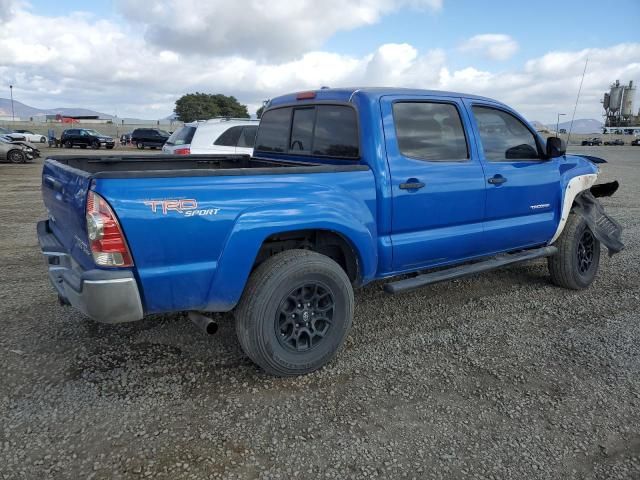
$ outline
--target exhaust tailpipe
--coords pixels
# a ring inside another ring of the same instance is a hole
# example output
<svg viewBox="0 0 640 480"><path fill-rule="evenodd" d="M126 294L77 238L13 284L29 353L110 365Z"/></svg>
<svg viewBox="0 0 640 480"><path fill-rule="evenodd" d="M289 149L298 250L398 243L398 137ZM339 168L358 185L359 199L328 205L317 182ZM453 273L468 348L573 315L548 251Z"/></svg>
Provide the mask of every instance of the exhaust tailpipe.
<svg viewBox="0 0 640 480"><path fill-rule="evenodd" d="M218 329L218 324L213 319L202 314L198 312L193 311L189 311L188 314L189 319L201 330L208 335L212 335L216 333Z"/></svg>

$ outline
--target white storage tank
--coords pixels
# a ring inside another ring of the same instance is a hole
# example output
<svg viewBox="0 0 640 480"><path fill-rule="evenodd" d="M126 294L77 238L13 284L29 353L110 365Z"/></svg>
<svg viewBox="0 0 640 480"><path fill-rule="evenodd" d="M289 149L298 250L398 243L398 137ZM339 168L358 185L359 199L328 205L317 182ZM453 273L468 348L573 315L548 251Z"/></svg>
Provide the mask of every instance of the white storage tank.
<svg viewBox="0 0 640 480"><path fill-rule="evenodd" d="M622 101L623 86L621 86L619 80L616 80L615 84L612 83L609 96L609 108L612 113L619 112Z"/></svg>
<svg viewBox="0 0 640 480"><path fill-rule="evenodd" d="M628 85L624 89L622 100L621 113L623 117L629 117L633 115L633 106L635 94L636 89L631 80Z"/></svg>

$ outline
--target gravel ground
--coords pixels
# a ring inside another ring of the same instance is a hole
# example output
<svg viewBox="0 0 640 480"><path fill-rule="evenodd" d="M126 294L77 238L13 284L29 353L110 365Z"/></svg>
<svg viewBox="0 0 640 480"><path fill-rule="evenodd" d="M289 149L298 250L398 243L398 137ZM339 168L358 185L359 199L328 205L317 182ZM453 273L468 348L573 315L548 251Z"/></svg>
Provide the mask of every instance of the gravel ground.
<svg viewBox="0 0 640 480"><path fill-rule="evenodd" d="M58 306L37 246L34 223L45 216L39 193L41 161L32 165L0 165L0 323L0 479L213 478L436 478L551 479L640 478L640 246L640 147L573 148L609 159L600 180L621 179L622 187L614 197L604 201L608 212L623 224L626 251L612 258L603 255L599 277L589 290L577 293L551 286L544 260L391 297L384 294L380 282L357 291L354 327L338 359L319 372L301 378L277 379L266 376L245 358L236 341L232 317L221 314L219 334L205 337L183 315L157 316L132 324L109 326L86 321L74 310Z"/></svg>

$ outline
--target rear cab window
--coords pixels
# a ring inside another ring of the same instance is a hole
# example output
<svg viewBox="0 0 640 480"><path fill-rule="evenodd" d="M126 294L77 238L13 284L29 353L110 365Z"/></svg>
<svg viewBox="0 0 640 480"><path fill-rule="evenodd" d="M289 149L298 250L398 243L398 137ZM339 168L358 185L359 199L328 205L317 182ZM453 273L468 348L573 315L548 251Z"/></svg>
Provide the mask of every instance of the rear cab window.
<svg viewBox="0 0 640 480"><path fill-rule="evenodd" d="M263 114L258 131L255 146L256 151L280 153L295 155L336 158L354 160L359 159L359 139L357 117L355 109L347 105L320 104L295 107L283 107L269 110Z"/></svg>

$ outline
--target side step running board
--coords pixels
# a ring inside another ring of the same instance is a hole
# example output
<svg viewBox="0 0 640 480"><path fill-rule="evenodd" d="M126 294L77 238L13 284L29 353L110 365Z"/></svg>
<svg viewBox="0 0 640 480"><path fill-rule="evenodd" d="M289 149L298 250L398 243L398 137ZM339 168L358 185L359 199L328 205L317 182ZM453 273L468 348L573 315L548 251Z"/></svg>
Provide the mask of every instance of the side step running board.
<svg viewBox="0 0 640 480"><path fill-rule="evenodd" d="M454 279L495 269L508 265L539 258L551 256L557 252L556 246L545 246L545 247L508 254L502 254L477 262L419 275L414 277L396 281L385 284L384 288L387 293L394 294L410 291L426 285Z"/></svg>

